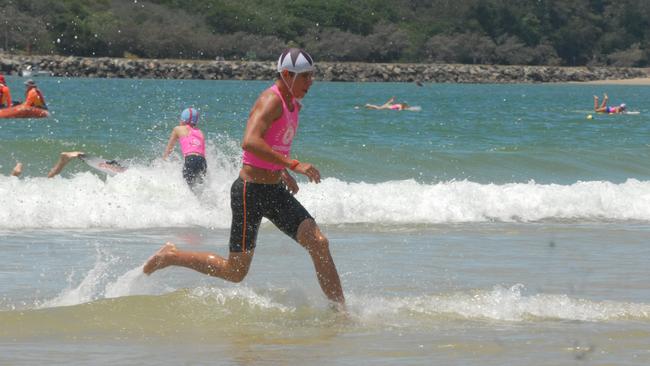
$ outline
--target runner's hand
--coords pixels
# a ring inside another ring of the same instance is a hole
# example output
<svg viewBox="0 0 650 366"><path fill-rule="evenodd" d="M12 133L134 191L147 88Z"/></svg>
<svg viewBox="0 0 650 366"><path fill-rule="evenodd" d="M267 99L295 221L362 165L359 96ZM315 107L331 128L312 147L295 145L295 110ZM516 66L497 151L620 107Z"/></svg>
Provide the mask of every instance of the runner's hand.
<svg viewBox="0 0 650 366"><path fill-rule="evenodd" d="M320 183L321 178L320 173L313 165L309 163L304 163L302 162L298 164L298 166L293 170L296 172L305 175L309 178L310 182L319 183Z"/></svg>
<svg viewBox="0 0 650 366"><path fill-rule="evenodd" d="M281 178L290 193L294 195L298 193L299 188L297 183L294 177L285 170L283 170L281 176Z"/></svg>

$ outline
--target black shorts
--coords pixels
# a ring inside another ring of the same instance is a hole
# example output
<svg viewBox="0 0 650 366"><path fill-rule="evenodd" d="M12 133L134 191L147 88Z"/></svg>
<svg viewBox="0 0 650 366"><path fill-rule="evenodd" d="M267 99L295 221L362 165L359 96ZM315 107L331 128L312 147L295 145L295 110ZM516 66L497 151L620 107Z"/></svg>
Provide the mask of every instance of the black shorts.
<svg viewBox="0 0 650 366"><path fill-rule="evenodd" d="M282 183L276 184L262 184L247 182L239 178L231 186L231 199L232 221L230 239L230 252L244 252L255 249L257 235L262 218L265 217L283 232L295 240L299 226L305 219L313 219L307 211L287 189Z"/></svg>
<svg viewBox="0 0 650 366"><path fill-rule="evenodd" d="M204 157L199 155L187 155L185 159L183 170L183 176L186 181L190 187L192 187L197 184L202 184L205 175L207 170L207 165L206 161Z"/></svg>

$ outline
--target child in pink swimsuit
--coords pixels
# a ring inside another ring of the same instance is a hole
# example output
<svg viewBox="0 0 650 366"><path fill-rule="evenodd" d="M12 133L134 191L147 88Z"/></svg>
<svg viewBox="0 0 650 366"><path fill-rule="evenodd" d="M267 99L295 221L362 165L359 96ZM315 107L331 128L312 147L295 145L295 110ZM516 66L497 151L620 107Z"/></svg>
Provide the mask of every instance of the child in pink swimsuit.
<svg viewBox="0 0 650 366"><path fill-rule="evenodd" d="M199 115L197 110L193 108L187 108L181 114L181 120L179 126L174 127L162 158L166 159L173 150L176 142L178 140L185 160L183 170L183 176L192 189L198 184L202 184L207 170L207 165L205 157L205 139L201 130L197 127Z"/></svg>

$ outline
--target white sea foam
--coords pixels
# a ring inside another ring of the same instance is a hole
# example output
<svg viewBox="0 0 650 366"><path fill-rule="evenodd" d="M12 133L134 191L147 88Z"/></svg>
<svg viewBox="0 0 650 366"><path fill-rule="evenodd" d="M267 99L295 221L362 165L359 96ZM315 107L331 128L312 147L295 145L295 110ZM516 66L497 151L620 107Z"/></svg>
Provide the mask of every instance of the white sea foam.
<svg viewBox="0 0 650 366"><path fill-rule="evenodd" d="M50 179L43 177L27 177L22 179L0 175L0 229L38 228L138 228L198 225L208 227L227 227L230 223L230 212L229 195L230 185L237 173L235 169L236 163L229 161L227 157L212 152L209 161L208 178L200 198L193 194L182 177L182 162L156 160L148 165L132 164L126 172L110 177L88 171L76 174L69 178L60 176Z"/></svg>
<svg viewBox="0 0 650 366"><path fill-rule="evenodd" d="M490 290L482 290L445 294L395 298L362 296L348 296L348 305L363 323L390 324L397 327L407 327L424 319L457 318L476 320L492 320L513 322L543 320L557 320L590 321L594 322L629 319L637 319L650 320L650 304L609 301L597 301L575 298L562 294L536 294L527 296L523 294L524 285L518 284L510 287L496 286Z"/></svg>
<svg viewBox="0 0 650 366"><path fill-rule="evenodd" d="M318 221L325 224L365 223L378 224L436 224L468 222L562 220L613 221L617 220L650 221L650 181L628 180L622 183L602 181L579 182L569 185L526 183L494 184L482 184L464 180L424 184L411 179L376 183L348 182L333 178L325 178L319 185L306 183L302 178L297 197ZM0 229L47 228L145 228L189 226L194 225L213 228L228 228L230 224L230 187L236 176L240 162L211 147L208 158L208 177L206 185L198 197L191 192L182 177L180 161L167 162L156 160L146 165L133 164L125 173L106 178L91 172L81 172L69 178L59 177L52 179L41 177L14 178L0 175Z"/></svg>
<svg viewBox="0 0 650 366"><path fill-rule="evenodd" d="M321 187L311 185L305 186L302 201L317 217L320 222L331 223L404 223L427 224L494 221L509 222L513 221L564 220L650 220L650 183L632 179L620 184L599 181L583 182L567 185L527 183L495 184L481 184L468 181L453 181L434 184L422 184L412 180L386 182L377 184L349 183L328 178Z"/></svg>

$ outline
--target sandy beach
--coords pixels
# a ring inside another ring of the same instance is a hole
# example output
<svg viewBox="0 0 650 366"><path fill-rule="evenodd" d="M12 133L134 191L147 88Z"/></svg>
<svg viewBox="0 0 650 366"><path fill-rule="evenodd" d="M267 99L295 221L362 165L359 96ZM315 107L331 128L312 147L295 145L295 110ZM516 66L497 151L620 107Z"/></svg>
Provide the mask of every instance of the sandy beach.
<svg viewBox="0 0 650 366"><path fill-rule="evenodd" d="M645 78L641 78L621 79L601 80L582 82L580 83L591 84L598 84L621 85L650 85L650 76Z"/></svg>

